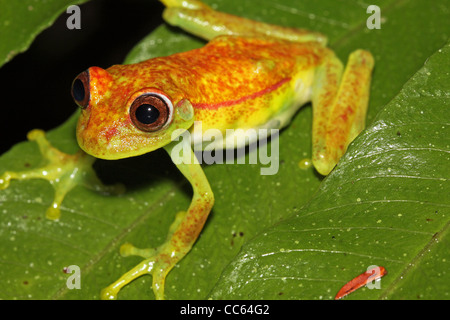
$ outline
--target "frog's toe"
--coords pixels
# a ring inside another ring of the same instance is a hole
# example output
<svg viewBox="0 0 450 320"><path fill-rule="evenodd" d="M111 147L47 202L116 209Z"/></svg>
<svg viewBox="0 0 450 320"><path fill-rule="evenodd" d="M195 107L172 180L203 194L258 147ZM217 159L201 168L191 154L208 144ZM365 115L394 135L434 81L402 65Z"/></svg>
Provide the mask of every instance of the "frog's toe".
<svg viewBox="0 0 450 320"><path fill-rule="evenodd" d="M333 159L329 159L331 158L321 155L318 156L313 158L313 164L315 168L321 175L326 176L332 171L336 164L336 161Z"/></svg>
<svg viewBox="0 0 450 320"><path fill-rule="evenodd" d="M45 132L43 130L39 129L34 129L30 131L29 131L27 135L27 139L31 141L34 141L45 138Z"/></svg>
<svg viewBox="0 0 450 320"><path fill-rule="evenodd" d="M3 190L9 187L10 182L11 178L11 174L8 172L4 172L0 177L0 190Z"/></svg>
<svg viewBox="0 0 450 320"><path fill-rule="evenodd" d="M156 300L164 300L164 295L165 279L168 272L169 271L165 268L158 268L158 266L155 266L155 270L152 274L153 278L152 288L155 295Z"/></svg>
<svg viewBox="0 0 450 320"><path fill-rule="evenodd" d="M157 248L147 249L139 249L128 243L121 245L120 252L122 256L138 255L145 258L133 268L124 274L116 281L104 289L101 293L101 298L104 299L111 300L116 298L119 291L126 285L142 275L151 275L153 279L152 282L152 288L156 298L159 300L164 299L164 293L165 279L168 273L175 265L180 260L179 255L175 254L172 246L166 243Z"/></svg>
<svg viewBox="0 0 450 320"><path fill-rule="evenodd" d="M61 215L61 211L59 205L55 203L54 203L49 207L47 208L46 213L46 218L50 220L55 220L53 221L59 220L59 219Z"/></svg>
<svg viewBox="0 0 450 320"><path fill-rule="evenodd" d="M146 259L141 262L133 268L124 274L116 281L107 287L102 290L100 295L101 299L106 300L115 300L121 288L137 278L143 275L149 274L153 276L153 290L155 294L156 299L164 299L164 289L165 277L169 269L166 264L160 262L157 255L153 257Z"/></svg>
<svg viewBox="0 0 450 320"><path fill-rule="evenodd" d="M138 248L129 243L124 243L120 248L120 252L121 256L125 257L132 256L140 256L144 258L149 258L155 254L156 250L157 249L144 249Z"/></svg>
<svg viewBox="0 0 450 320"><path fill-rule="evenodd" d="M117 296L118 290L115 290L114 286L112 285L109 286L101 290L100 297L103 300L116 300L117 298Z"/></svg>

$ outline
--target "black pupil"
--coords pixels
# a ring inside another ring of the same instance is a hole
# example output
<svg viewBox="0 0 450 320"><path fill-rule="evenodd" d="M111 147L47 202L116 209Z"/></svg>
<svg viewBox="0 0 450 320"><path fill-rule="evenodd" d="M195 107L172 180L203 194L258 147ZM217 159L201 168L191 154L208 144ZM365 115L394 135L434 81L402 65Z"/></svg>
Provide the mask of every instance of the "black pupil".
<svg viewBox="0 0 450 320"><path fill-rule="evenodd" d="M151 124L158 120L160 114L159 110L155 107L149 104L143 104L137 108L135 114L138 121L144 124Z"/></svg>
<svg viewBox="0 0 450 320"><path fill-rule="evenodd" d="M83 82L79 79L76 79L73 84L72 90L74 99L78 101L83 101L85 97L85 90Z"/></svg>

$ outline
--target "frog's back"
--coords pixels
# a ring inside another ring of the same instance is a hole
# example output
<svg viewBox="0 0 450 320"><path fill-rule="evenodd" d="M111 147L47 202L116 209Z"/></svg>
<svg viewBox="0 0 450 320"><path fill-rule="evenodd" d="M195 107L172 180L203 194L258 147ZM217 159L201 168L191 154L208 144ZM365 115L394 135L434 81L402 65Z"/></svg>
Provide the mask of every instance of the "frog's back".
<svg viewBox="0 0 450 320"><path fill-rule="evenodd" d="M124 87L123 92L132 92L145 87L153 87L166 93L176 103L182 99L188 99L194 107L196 121L202 121L202 131L212 128L222 130L238 128L243 129L263 127L271 120L281 117L281 128L299 106L308 101L315 68L322 62L323 57L333 52L317 42L298 43L266 37L221 36L214 39L202 48L158 58L151 59L134 65L114 66L108 69ZM120 78L126 79L121 83ZM128 79L134 79L131 83Z"/></svg>
<svg viewBox="0 0 450 320"><path fill-rule="evenodd" d="M321 63L323 57L329 50L316 42L298 43L268 38L250 38L231 36L222 36L213 40L203 48L171 56L181 63L184 75L176 75L180 79L184 79L190 83L189 88L184 94L194 107L196 120L202 121L203 129L213 128L221 130L236 128L255 128L263 126L276 115L292 109L292 105L300 105L309 100L310 88L316 66Z"/></svg>

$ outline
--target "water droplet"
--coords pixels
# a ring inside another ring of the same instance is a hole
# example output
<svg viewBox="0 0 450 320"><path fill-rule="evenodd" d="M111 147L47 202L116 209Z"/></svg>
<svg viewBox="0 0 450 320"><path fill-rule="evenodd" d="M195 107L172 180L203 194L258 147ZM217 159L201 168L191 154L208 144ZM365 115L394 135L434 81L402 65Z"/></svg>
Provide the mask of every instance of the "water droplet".
<svg viewBox="0 0 450 320"><path fill-rule="evenodd" d="M298 163L299 168L303 170L305 170L311 167L312 166L312 162L310 158L305 158L301 160Z"/></svg>

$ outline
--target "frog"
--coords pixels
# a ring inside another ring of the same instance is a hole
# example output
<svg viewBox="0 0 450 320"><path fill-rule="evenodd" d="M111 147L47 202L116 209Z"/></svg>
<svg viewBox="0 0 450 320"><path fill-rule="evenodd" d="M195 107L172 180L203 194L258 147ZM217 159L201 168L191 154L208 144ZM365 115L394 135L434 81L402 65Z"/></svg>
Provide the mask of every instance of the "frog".
<svg viewBox="0 0 450 320"><path fill-rule="evenodd" d="M107 300L117 299L121 289L138 277L148 274L152 275L152 288L156 299L164 299L165 279L173 267L190 252L201 232L215 201L209 182L192 148L179 148L179 137L186 132L193 133L195 123L201 123L201 134L191 134L191 145L196 145L210 128L225 134L228 129L284 129L301 107L311 102L313 111L312 140L312 162L315 169L322 176L328 175L343 156L349 145L364 128L374 60L369 50L357 49L350 54L345 67L333 51L327 47L327 37L318 32L264 23L218 11L198 0L160 0L164 5L163 18L168 24L208 41L203 47L127 65L114 65L106 69L94 66L82 72L74 79L71 89L72 97L81 110L76 127L76 135L81 151L74 155L64 154L49 144L41 130L32 130L28 138L37 142L47 164L41 168L22 172L5 172L0 178L0 188L7 188L11 180L42 178L49 180L55 188L55 201L47 212L47 219L60 220L60 206L66 194L77 184L93 184L97 190L108 192L122 192L118 186L104 186L91 167L95 158L110 160L139 156L161 148L167 151L176 167L189 182L194 193L188 210L178 212L169 230L165 242L156 248L142 249L125 242L120 249L121 256L139 255L143 260L101 291L101 298ZM213 146L219 150L229 147L224 140L216 139Z"/></svg>

